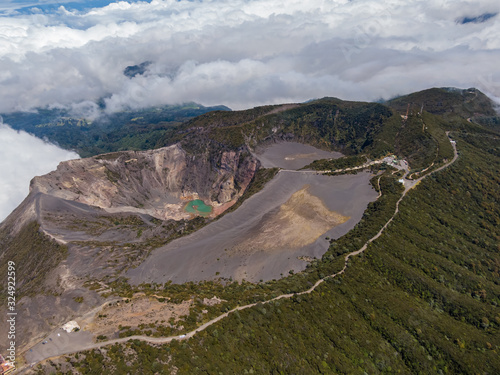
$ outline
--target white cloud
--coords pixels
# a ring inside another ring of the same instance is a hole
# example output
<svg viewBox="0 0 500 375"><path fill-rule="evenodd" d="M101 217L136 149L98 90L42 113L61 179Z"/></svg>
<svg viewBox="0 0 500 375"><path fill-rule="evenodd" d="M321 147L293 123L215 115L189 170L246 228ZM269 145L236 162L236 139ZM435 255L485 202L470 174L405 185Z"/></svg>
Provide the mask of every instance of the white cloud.
<svg viewBox="0 0 500 375"><path fill-rule="evenodd" d="M13 209L19 205L28 194L29 190L29 184L33 176L45 174L55 169L60 161L79 158L77 154L69 151L63 150L53 144L47 143L25 132L18 132L3 124L0 125L0 222L7 217Z"/></svg>
<svg viewBox="0 0 500 375"><path fill-rule="evenodd" d="M284 101L299 101L327 95L348 99L373 100L435 86L478 87L494 97L500 97L500 70L495 62L500 61L500 14L483 23L458 24L456 20L500 11L498 0L454 1L393 0L382 2L371 0L311 0L306 2L295 0L212 0L198 1L154 0L150 2L118 2L88 11L70 11L61 6L55 13L34 12L28 15L13 15L0 20L0 112L53 104L73 106L83 101L82 108L89 110L88 102L106 95L110 110L119 110L123 105L142 106L195 100L205 104L224 104L236 109ZM146 73L131 79L123 75L124 67L151 61Z"/></svg>

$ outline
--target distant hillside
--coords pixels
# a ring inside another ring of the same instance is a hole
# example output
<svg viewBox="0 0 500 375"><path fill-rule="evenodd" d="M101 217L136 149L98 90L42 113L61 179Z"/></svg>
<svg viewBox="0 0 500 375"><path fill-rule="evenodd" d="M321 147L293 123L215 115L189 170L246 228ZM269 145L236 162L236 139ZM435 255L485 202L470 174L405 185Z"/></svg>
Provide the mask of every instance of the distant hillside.
<svg viewBox="0 0 500 375"><path fill-rule="evenodd" d="M480 91L474 88L464 90L453 88L432 88L390 100L386 104L397 111L401 114L405 114L408 109L412 112L417 112L422 109L430 113L440 115L450 119L454 117L469 118L477 116L481 117L498 116L490 99Z"/></svg>
<svg viewBox="0 0 500 375"><path fill-rule="evenodd" d="M458 121L466 119L470 122L482 125L490 130L500 133L500 117L491 100L484 94L478 90L473 88L466 89L446 88L433 88L393 99L385 103L387 105L403 115L417 113L423 109L426 112L439 116L448 121Z"/></svg>
<svg viewBox="0 0 500 375"><path fill-rule="evenodd" d="M310 144L325 149L339 151L346 155L365 155L374 159L392 152L408 160L412 169L418 170L433 162L451 157L451 149L444 133L449 127L449 122L453 121L454 127L468 129L482 124L487 120L494 123L488 129L495 131L495 112L492 101L479 91L474 89L465 90L451 89L431 89L392 100L385 104L344 101L334 98L325 98L300 104L291 104L259 107L241 111L214 111L197 117L179 126L176 133L169 132L157 141L156 148L181 142L184 149L197 154L207 148L215 153L225 150L232 150L247 146L255 148L259 145L277 141L292 140ZM408 119L402 122L402 116L406 116L409 103Z"/></svg>
<svg viewBox="0 0 500 375"><path fill-rule="evenodd" d="M476 89L433 88L393 99L383 104L345 101L334 98L325 98L304 103L256 107L248 110L232 111L225 106L207 107L193 103L124 111L108 115L103 114L94 121L83 118L74 117L65 109L38 109L34 112L18 112L1 115L4 122L17 130L24 130L40 138L49 140L66 149L77 151L83 158L108 152L131 150L144 150L171 145L182 140L186 149L197 150L202 138L213 149L236 149L246 144L251 147L264 142L291 139L313 144L322 148L340 151L348 155L367 153L375 157L390 152L401 151L404 157L404 150L394 148L396 136L400 127L400 115L416 115L422 110L431 115L436 115L447 121L468 120L498 132L500 120L490 99Z"/></svg>
<svg viewBox="0 0 500 375"><path fill-rule="evenodd" d="M108 114L103 113L95 121L73 116L68 110L40 108L33 112L17 112L5 114L0 114L4 122L17 130L23 130L40 138L47 139L65 149L74 150L82 157L86 157L109 152L125 150L143 150L153 148L158 138L170 133L175 133L177 127L183 122L210 111L219 110L231 111L226 106L207 107L194 103L188 103L181 105L172 105L160 107L154 107L138 110L131 110Z"/></svg>
<svg viewBox="0 0 500 375"><path fill-rule="evenodd" d="M379 141L391 136L384 127L394 115L388 107L375 103L349 102L331 98L326 98L303 104L293 104L278 106L259 107L250 110L229 112L212 112L198 117L183 125L184 130L182 136L183 142L196 149L196 144L202 138L207 140L216 147L229 148L237 148L247 144L251 146L256 146L261 143L292 139L324 148L339 151L348 154L355 154L369 150L373 153L382 153L386 151ZM162 140L166 144L171 141L167 136ZM394 143L389 140L388 145Z"/></svg>

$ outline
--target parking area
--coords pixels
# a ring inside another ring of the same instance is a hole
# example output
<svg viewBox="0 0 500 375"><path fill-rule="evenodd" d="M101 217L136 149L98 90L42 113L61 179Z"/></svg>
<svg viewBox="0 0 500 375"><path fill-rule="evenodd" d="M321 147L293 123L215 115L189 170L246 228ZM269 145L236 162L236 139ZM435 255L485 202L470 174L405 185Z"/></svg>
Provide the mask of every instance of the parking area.
<svg viewBox="0 0 500 375"><path fill-rule="evenodd" d="M26 362L29 364L33 364L47 358L67 353L84 350L93 344L93 337L92 333L85 331L71 332L69 333L61 328L59 328L25 353Z"/></svg>

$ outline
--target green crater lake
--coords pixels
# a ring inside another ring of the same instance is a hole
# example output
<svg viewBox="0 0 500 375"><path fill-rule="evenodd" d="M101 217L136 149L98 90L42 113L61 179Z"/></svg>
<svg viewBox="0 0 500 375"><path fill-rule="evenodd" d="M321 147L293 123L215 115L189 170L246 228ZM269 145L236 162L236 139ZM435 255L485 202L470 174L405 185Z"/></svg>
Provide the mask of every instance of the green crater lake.
<svg viewBox="0 0 500 375"><path fill-rule="evenodd" d="M198 199L197 200L193 200L188 202L184 208L185 212L197 214L203 216L208 216L212 211L212 206L206 205L202 200Z"/></svg>

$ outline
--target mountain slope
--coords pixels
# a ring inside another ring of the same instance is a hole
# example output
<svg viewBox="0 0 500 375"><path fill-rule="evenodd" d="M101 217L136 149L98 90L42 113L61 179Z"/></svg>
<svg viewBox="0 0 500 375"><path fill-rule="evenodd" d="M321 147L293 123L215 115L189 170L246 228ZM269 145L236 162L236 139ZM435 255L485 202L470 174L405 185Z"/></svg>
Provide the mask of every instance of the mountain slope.
<svg viewBox="0 0 500 375"><path fill-rule="evenodd" d="M196 195L225 209L247 190L258 165L253 151L274 142L294 140L370 160L393 152L409 161L412 176L419 176L439 168L454 155L445 131L458 141L459 159L452 166L424 180L402 200L399 213L383 235L370 245L365 256L353 260L344 275L320 286L314 293L237 312L186 342L154 347L138 342L91 353L69 359L73 367L86 374L105 367L112 373L132 372L153 373L160 371L184 373L212 372L309 373L401 372L406 373L494 373L500 366L495 352L499 350L498 331L500 326L498 276L498 205L499 145L496 133L473 119L492 114L492 103L482 102L482 93L470 99L476 116L462 110L463 95L449 97L447 91L431 91L432 100L451 100L450 111L430 113L420 107L407 115L383 104L350 102L329 98L303 104L261 107L237 112L218 111L205 114L180 125L175 132L156 140L157 150L108 154L60 165L58 171L34 180L30 197L0 227L0 233L8 245L2 256L43 250L25 245L25 238L43 238L39 242L59 255L46 264L45 274L20 261L18 268L26 267L43 291L53 296L26 296L22 304L34 323L39 338L51 329L105 301L112 293L129 298L140 292L175 302L194 301L189 314L181 323L186 331L237 305L265 300L281 294L308 289L315 281L338 270L347 252L355 251L387 222L401 193L398 174L392 174L390 168L380 177L372 178L372 185L383 192L379 200L370 204L363 218L351 232L332 242L328 251L301 273L259 284L219 282L131 286L121 276L124 269L141 262L155 247L205 224L209 219L173 215L170 199ZM119 334L175 332L175 326L158 323L152 327L121 328ZM218 295L221 305L207 306L201 300ZM400 98L400 107L414 98ZM58 238L59 244L43 236ZM56 316L49 324L47 314ZM479 354L483 361L472 361ZM63 241L68 243L66 256Z"/></svg>
<svg viewBox="0 0 500 375"><path fill-rule="evenodd" d="M234 313L188 340L153 346L137 340L103 349L68 357L69 365L84 374L92 373L93 369L106 368L112 373L131 372L154 373L160 371L182 374L215 373L356 373L494 374L500 371L500 319L499 238L500 211L498 205L500 179L499 137L464 120L457 123L447 123L458 145L459 158L453 165L427 178L405 197L400 206L400 211L384 234L370 245L365 255L353 259L345 274L327 282L311 294L274 302ZM318 265L321 270L338 257L361 246L358 236L377 232L371 226L376 222L386 203L378 201L354 231L335 241ZM390 185L382 185L383 196L398 195L397 190L391 192ZM298 281L302 278L298 275L289 277Z"/></svg>
<svg viewBox="0 0 500 375"><path fill-rule="evenodd" d="M404 115L408 109L413 112L419 111L423 108L427 112L443 116L447 119L451 119L454 115L463 118L469 118L477 115L482 116L496 116L497 114L492 106L491 100L479 90L472 88L464 90L453 88L432 88L390 100L386 104Z"/></svg>

